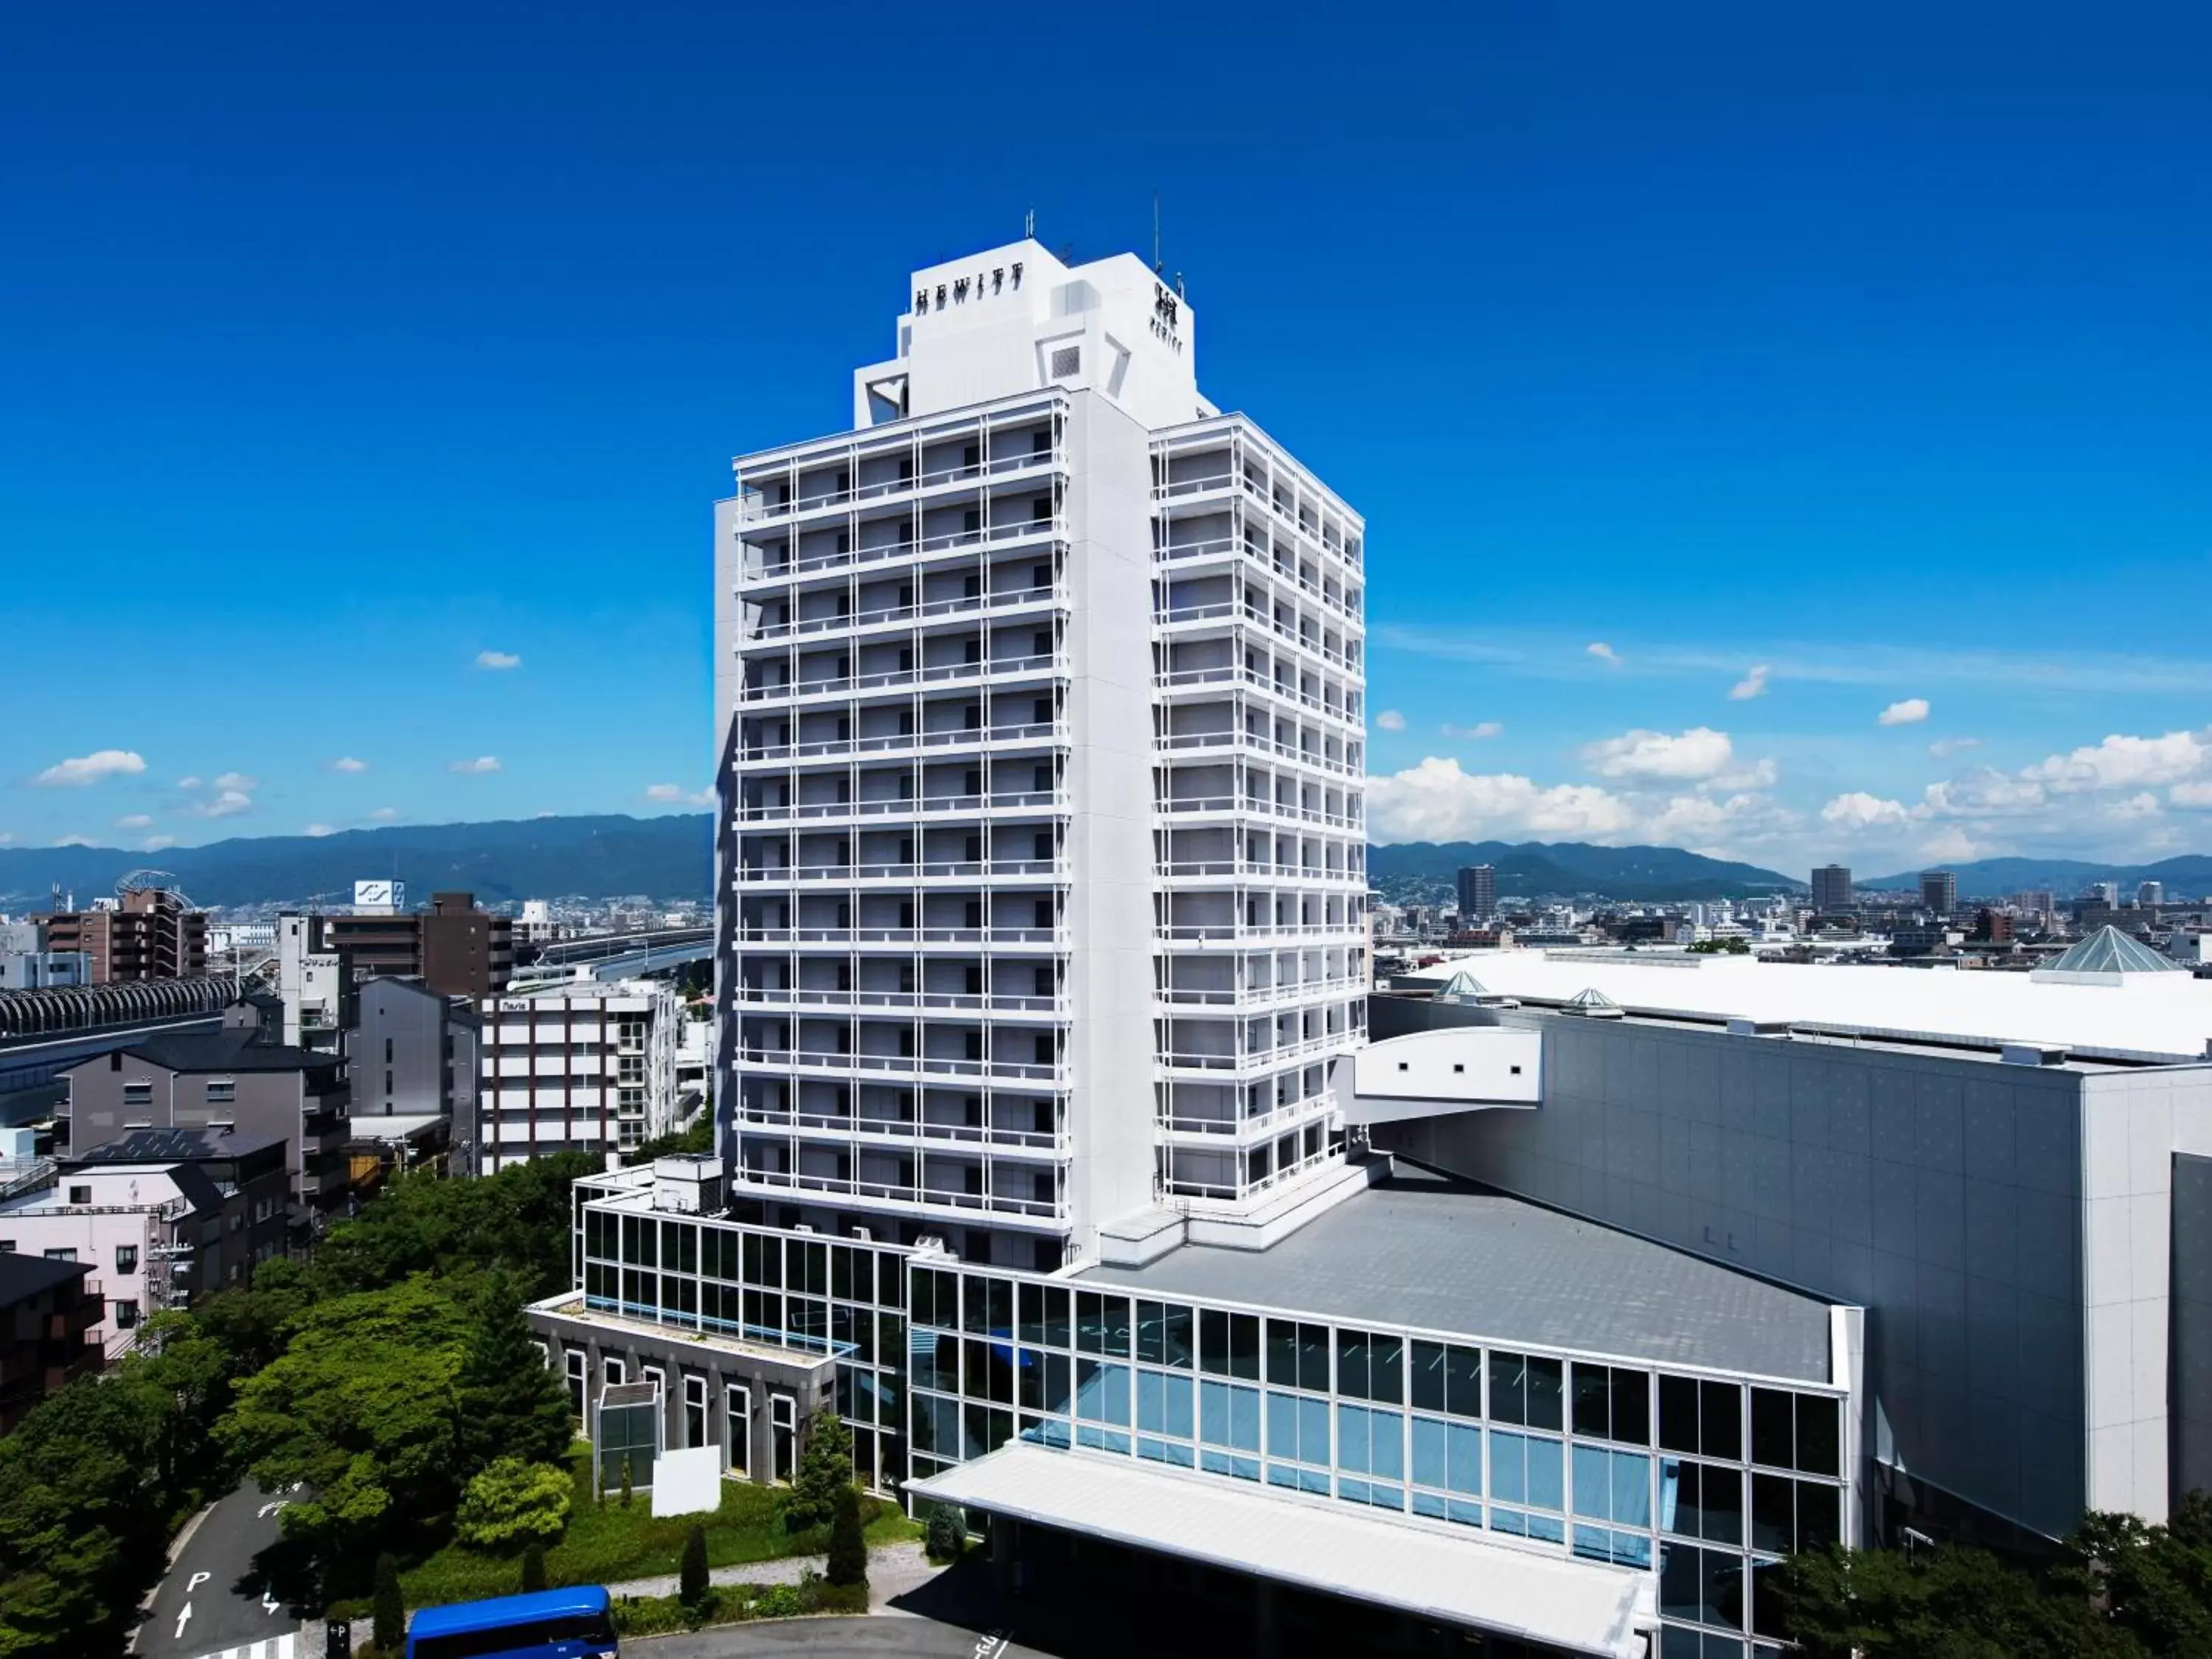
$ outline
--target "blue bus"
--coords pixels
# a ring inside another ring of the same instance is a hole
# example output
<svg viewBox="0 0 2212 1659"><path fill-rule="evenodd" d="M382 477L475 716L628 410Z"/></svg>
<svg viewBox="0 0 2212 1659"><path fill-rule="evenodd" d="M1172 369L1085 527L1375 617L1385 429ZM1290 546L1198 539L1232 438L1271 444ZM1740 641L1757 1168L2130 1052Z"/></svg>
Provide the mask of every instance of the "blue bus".
<svg viewBox="0 0 2212 1659"><path fill-rule="evenodd" d="M410 1623L406 1659L613 1659L618 1650L609 1594L604 1587L590 1586L544 1591L417 1609Z"/></svg>

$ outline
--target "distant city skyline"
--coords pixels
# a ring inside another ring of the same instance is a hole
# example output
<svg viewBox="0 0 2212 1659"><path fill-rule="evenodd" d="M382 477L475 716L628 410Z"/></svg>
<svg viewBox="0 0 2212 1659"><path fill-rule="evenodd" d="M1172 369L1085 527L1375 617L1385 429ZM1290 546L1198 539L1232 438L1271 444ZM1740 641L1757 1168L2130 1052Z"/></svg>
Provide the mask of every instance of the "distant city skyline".
<svg viewBox="0 0 2212 1659"><path fill-rule="evenodd" d="M2011 853L2146 861L2212 848L2212 659L2185 620L2212 601L2212 476L2193 389L2212 375L2191 281L2212 261L2201 208L2212 114L2194 80L2212 33L2199 8L2154 5L2146 34L2087 16L1994 32L1966 17L1876 9L1845 19L1737 7L1440 16L1403 32L1254 33L1228 17L1179 23L1178 47L1132 79L1082 49L1073 24L979 35L908 27L892 10L912 72L1006 78L1033 71L1042 38L1071 100L1139 114L1198 106L1264 159L1226 195L1166 120L1052 124L1012 117L957 167L889 167L873 125L820 120L804 77L763 76L727 99L725 66L817 50L804 14L673 14L650 30L463 11L389 13L373 39L337 17L149 14L121 33L64 10L12 41L0 142L66 158L25 172L0 228L12 317L1 615L12 718L0 721L0 846L104 843L149 854L240 834L698 809L713 757L708 520L734 453L845 423L849 388L823 365L882 356L907 271L1014 235L1033 208L1044 243L1148 254L1158 191L1164 270L1208 319L1206 378L1224 407L1250 409L1370 524L1368 793L1377 840L1659 842L1802 874L1817 864L1887 872ZM1326 53L1323 104L1295 106L1272 90Z"/></svg>

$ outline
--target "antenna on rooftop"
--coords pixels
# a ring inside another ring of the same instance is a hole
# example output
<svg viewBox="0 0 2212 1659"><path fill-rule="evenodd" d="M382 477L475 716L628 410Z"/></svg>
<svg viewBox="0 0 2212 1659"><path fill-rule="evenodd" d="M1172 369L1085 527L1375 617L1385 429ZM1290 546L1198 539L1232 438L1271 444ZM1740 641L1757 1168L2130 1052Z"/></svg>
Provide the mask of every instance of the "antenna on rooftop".
<svg viewBox="0 0 2212 1659"><path fill-rule="evenodd" d="M1156 188L1152 194L1152 268L1156 276L1161 272L1159 192Z"/></svg>
<svg viewBox="0 0 2212 1659"><path fill-rule="evenodd" d="M1036 215L1032 207L1025 212L1024 240L1034 240Z"/></svg>

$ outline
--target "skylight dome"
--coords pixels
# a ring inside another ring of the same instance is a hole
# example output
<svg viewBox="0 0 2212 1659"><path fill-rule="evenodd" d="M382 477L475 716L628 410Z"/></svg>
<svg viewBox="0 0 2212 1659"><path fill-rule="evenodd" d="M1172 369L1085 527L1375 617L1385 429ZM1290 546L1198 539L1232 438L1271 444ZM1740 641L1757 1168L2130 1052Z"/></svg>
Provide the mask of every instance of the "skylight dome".
<svg viewBox="0 0 2212 1659"><path fill-rule="evenodd" d="M2032 979L2044 982L2122 985L2136 976L2185 971L2182 965L2164 957L2109 924L2081 939L2049 963L2032 971Z"/></svg>

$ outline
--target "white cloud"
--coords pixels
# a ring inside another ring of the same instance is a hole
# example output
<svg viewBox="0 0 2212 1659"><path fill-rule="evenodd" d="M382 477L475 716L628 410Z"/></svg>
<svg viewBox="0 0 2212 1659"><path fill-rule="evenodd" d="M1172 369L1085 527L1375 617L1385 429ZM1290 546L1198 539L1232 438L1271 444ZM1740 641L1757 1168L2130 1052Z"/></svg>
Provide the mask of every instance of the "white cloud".
<svg viewBox="0 0 2212 1659"><path fill-rule="evenodd" d="M1923 859L1942 862L1961 862L1974 860L1992 850L1992 844L1978 842L1956 826L1945 826L1920 843L1919 853Z"/></svg>
<svg viewBox="0 0 2212 1659"><path fill-rule="evenodd" d="M371 820L378 822L390 822L399 817L397 810L388 805L375 810L368 815Z"/></svg>
<svg viewBox="0 0 2212 1659"><path fill-rule="evenodd" d="M2172 805L2184 807L2212 807L2212 781L2177 784L2169 790L2168 798Z"/></svg>
<svg viewBox="0 0 2212 1659"><path fill-rule="evenodd" d="M449 763L447 771L457 774L478 774L495 773L501 770L501 763L495 757L484 756L471 759L459 760Z"/></svg>
<svg viewBox="0 0 2212 1659"><path fill-rule="evenodd" d="M645 799L654 801L674 801L683 799L684 792L679 785L672 783L656 783L647 786L643 793Z"/></svg>
<svg viewBox="0 0 2212 1659"><path fill-rule="evenodd" d="M340 757L327 763L328 769L342 774L361 774L369 769L368 763L352 757Z"/></svg>
<svg viewBox="0 0 2212 1659"><path fill-rule="evenodd" d="M258 780L233 770L219 775L213 781L213 787L218 790L228 791L251 792L258 787Z"/></svg>
<svg viewBox="0 0 2212 1659"><path fill-rule="evenodd" d="M13 832L0 831L0 846L5 846L13 844L15 838Z"/></svg>
<svg viewBox="0 0 2212 1659"><path fill-rule="evenodd" d="M179 780L175 787L181 791L194 791L203 787L203 780L197 775L188 775Z"/></svg>
<svg viewBox="0 0 2212 1659"><path fill-rule="evenodd" d="M1531 837L1547 839L1618 836L1634 823L1634 812L1621 798L1595 785L1540 786L1521 775L1468 774L1455 758L1429 757L1413 768L1368 780L1368 805L1370 827L1382 841L1401 841Z"/></svg>
<svg viewBox="0 0 2212 1659"><path fill-rule="evenodd" d="M1601 641L1589 643L1585 647L1585 653L1617 666L1624 660L1610 644Z"/></svg>
<svg viewBox="0 0 2212 1659"><path fill-rule="evenodd" d="M313 823L307 825L303 832L305 836L313 838L320 838L337 833L334 826L325 823Z"/></svg>
<svg viewBox="0 0 2212 1659"><path fill-rule="evenodd" d="M1988 767L1979 767L1925 787L1919 815L1928 817L1988 817L2014 816L2037 811L2047 805L2047 795L2040 784Z"/></svg>
<svg viewBox="0 0 2212 1659"><path fill-rule="evenodd" d="M1748 700L1765 695L1771 670L1770 665L1759 665L1751 668L1746 677L1731 687L1728 694L1729 700Z"/></svg>
<svg viewBox="0 0 2212 1659"><path fill-rule="evenodd" d="M162 851L176 844L175 837L165 835L157 835L147 838L142 844L143 850L151 853Z"/></svg>
<svg viewBox="0 0 2212 1659"><path fill-rule="evenodd" d="M2130 822L2156 817L2162 812L2162 805L2154 794L2145 790L2110 803L2104 808L2107 816L2118 821Z"/></svg>
<svg viewBox="0 0 2212 1659"><path fill-rule="evenodd" d="M1928 746L1928 753L1934 758L1947 759L1959 753L1980 748L1983 739L1969 736L1942 738L1931 742Z"/></svg>
<svg viewBox="0 0 2212 1659"><path fill-rule="evenodd" d="M245 814L252 810L253 802L250 794L240 788L222 788L211 799L187 803L183 810L191 816L205 818L220 818Z"/></svg>
<svg viewBox="0 0 2212 1659"><path fill-rule="evenodd" d="M1930 708L1928 700L1916 697L1895 702L1885 708L1877 717L1878 726L1891 726L1923 722L1929 718Z"/></svg>
<svg viewBox="0 0 2212 1659"><path fill-rule="evenodd" d="M129 814L115 820L114 827L119 830L140 830L150 829L155 820L149 814Z"/></svg>
<svg viewBox="0 0 2212 1659"><path fill-rule="evenodd" d="M140 775L146 770L146 762L135 751L112 749L95 751L87 756L65 759L38 774L31 781L37 787L86 787L113 776Z"/></svg>
<svg viewBox="0 0 2212 1659"><path fill-rule="evenodd" d="M1407 721L1402 713L1395 709L1384 709L1375 716L1375 725L1379 730L1394 732L1401 732L1406 728Z"/></svg>
<svg viewBox="0 0 2212 1659"><path fill-rule="evenodd" d="M1878 797L1862 790L1835 796L1820 810L1823 822L1848 831L1863 830L1878 826L1902 825L1910 821L1910 811L1899 801Z"/></svg>
<svg viewBox="0 0 2212 1659"><path fill-rule="evenodd" d="M1449 738L1470 741L1486 740L1501 735L1504 729L1503 723L1493 720L1484 720L1468 726L1447 723L1439 727L1441 734Z"/></svg>
<svg viewBox="0 0 2212 1659"><path fill-rule="evenodd" d="M518 654L487 649L480 652L475 659L476 665L480 668L493 671L507 671L516 669L521 665L522 658Z"/></svg>
<svg viewBox="0 0 2212 1659"><path fill-rule="evenodd" d="M2048 783L2055 793L2156 787L2183 781L2206 771L2212 749L2207 739L2212 733L2179 731L2152 738L2112 734L2096 745L2081 747L2023 769L2021 776Z"/></svg>
<svg viewBox="0 0 2212 1659"><path fill-rule="evenodd" d="M1587 744L1580 752L1585 766L1599 776L1608 778L1687 781L1714 778L1728 770L1735 760L1729 734L1699 726L1676 735L1636 727L1619 737Z"/></svg>
<svg viewBox="0 0 2212 1659"><path fill-rule="evenodd" d="M55 848L92 847L96 845L91 839L82 835L72 834L62 836L52 843Z"/></svg>

